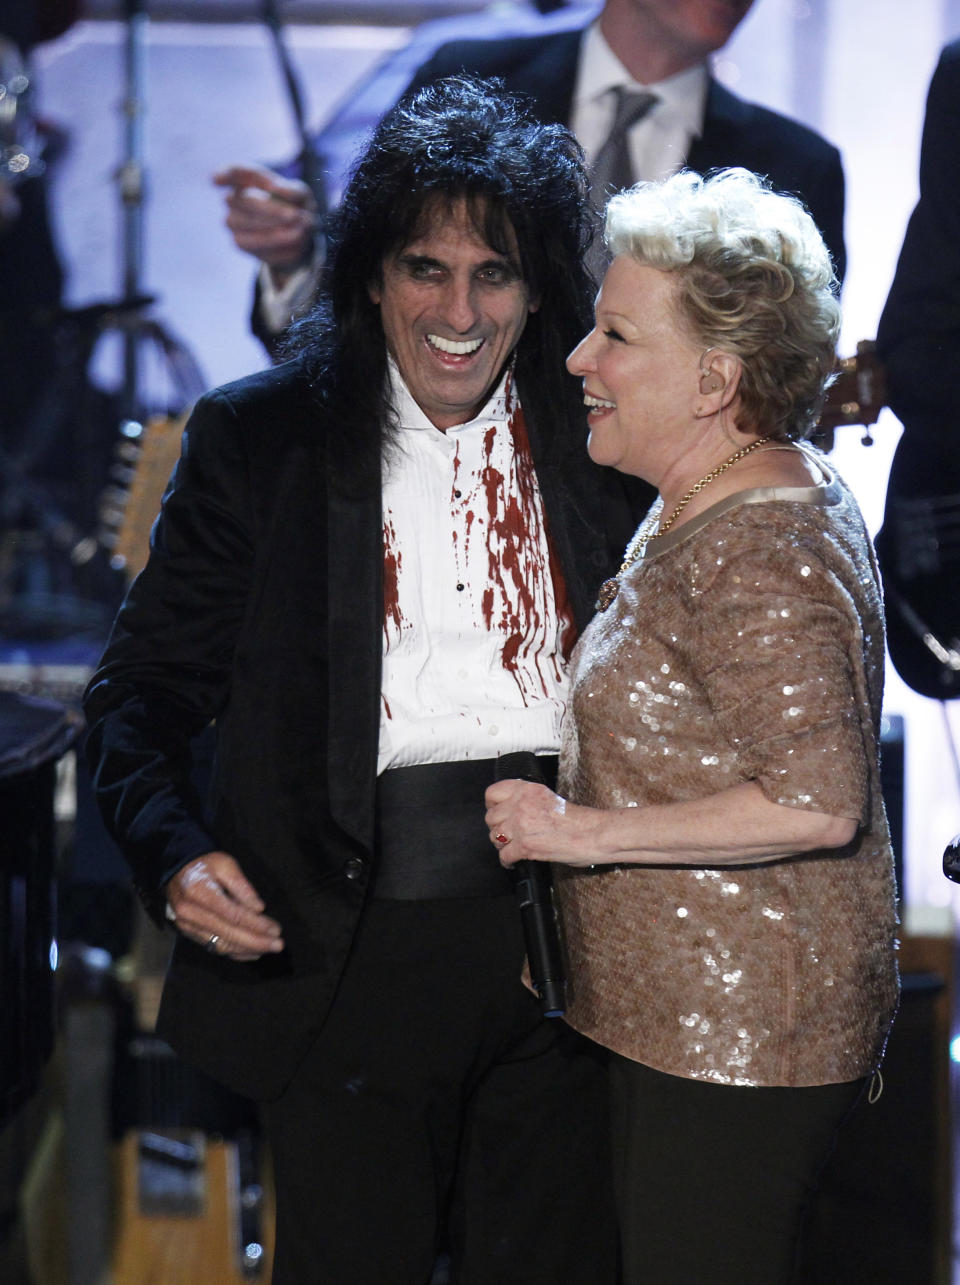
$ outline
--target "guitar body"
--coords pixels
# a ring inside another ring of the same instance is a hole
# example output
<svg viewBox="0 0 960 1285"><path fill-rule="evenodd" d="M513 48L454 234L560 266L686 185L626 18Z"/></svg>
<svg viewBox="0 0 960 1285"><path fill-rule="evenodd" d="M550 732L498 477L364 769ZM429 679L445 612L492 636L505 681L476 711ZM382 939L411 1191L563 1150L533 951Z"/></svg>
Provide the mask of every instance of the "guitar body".
<svg viewBox="0 0 960 1285"><path fill-rule="evenodd" d="M270 1280L270 1246L266 1243L262 1256L250 1263L243 1259L242 1221L244 1190L236 1142L228 1139L206 1139L195 1143L199 1164L191 1180L196 1190L196 1207L176 1211L164 1210L146 1198L142 1133L131 1129L118 1145L115 1158L117 1190L116 1231L111 1263L112 1279L125 1285L248 1285L252 1279ZM265 1230L272 1236L272 1219L267 1217Z"/></svg>
<svg viewBox="0 0 960 1285"><path fill-rule="evenodd" d="M960 697L960 465L926 439L918 440L906 431L896 450L890 470L883 525L876 542L884 589L889 654L897 672L911 689L928 698L944 700Z"/></svg>
<svg viewBox="0 0 960 1285"><path fill-rule="evenodd" d="M110 1279L118 1285L234 1285L269 1280L274 1226L272 1191L256 1107L187 1065L154 1032L170 945L169 935L154 925L142 910L138 915L132 953L133 976L120 1014L114 1073L113 1122L118 1141L114 1151L115 1213Z"/></svg>

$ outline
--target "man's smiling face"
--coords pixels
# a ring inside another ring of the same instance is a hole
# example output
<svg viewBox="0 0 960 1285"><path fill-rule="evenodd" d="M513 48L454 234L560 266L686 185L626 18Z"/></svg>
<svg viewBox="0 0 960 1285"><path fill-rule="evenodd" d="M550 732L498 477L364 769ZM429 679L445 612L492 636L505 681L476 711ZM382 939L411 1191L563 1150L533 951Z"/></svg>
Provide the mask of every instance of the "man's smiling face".
<svg viewBox="0 0 960 1285"><path fill-rule="evenodd" d="M464 200L437 207L434 216L408 245L384 260L381 281L369 288L372 301L379 306L387 346L413 398L435 426L442 430L469 420L480 410L495 387L532 311L537 309L522 278L515 250L508 256L491 249L478 233Z"/></svg>

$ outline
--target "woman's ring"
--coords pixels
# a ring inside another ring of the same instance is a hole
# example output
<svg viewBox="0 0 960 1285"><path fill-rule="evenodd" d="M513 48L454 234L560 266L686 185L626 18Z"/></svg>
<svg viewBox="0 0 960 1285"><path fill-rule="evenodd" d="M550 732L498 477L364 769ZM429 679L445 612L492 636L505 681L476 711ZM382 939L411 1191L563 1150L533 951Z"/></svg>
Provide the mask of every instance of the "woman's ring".
<svg viewBox="0 0 960 1285"><path fill-rule="evenodd" d="M510 843L509 837L502 833L498 833L495 837L495 842L503 846L504 846Z"/></svg>
<svg viewBox="0 0 960 1285"><path fill-rule="evenodd" d="M218 934L215 933L211 935L206 944L206 949L210 952L216 953L221 939Z"/></svg>

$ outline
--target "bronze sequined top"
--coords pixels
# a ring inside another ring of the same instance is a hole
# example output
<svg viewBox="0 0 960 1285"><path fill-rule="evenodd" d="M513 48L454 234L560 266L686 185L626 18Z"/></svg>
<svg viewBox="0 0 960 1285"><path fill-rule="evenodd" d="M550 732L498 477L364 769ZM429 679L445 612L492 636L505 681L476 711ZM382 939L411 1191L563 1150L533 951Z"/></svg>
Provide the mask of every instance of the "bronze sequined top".
<svg viewBox="0 0 960 1285"><path fill-rule="evenodd" d="M663 1072L725 1084L802 1086L849 1081L868 1074L878 1063L897 999L893 861L881 793L878 752L884 654L880 595L870 542L854 498L818 452L804 448L824 473L822 485L752 489L730 496L648 546L646 556L624 573L619 595L588 627L574 652L558 789L567 799L596 808L621 808L699 799L744 781L757 781L767 798L779 804L861 819L858 834L847 848L718 868L623 865L556 871L571 967L569 1022L606 1047Z"/></svg>

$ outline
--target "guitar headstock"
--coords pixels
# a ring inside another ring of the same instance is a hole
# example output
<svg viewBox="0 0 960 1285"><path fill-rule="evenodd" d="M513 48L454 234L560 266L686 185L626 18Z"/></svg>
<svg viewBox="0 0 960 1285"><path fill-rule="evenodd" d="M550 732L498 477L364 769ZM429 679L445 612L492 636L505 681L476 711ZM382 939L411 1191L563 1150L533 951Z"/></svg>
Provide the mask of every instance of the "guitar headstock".
<svg viewBox="0 0 960 1285"><path fill-rule="evenodd" d="M875 422L886 405L886 382L884 369L878 356L875 340L858 341L855 356L838 359L835 381L828 390L826 401L818 424L811 438L814 444L827 452L833 448L835 431L839 426L862 425L865 430L863 441L865 445L873 444L869 429Z"/></svg>

